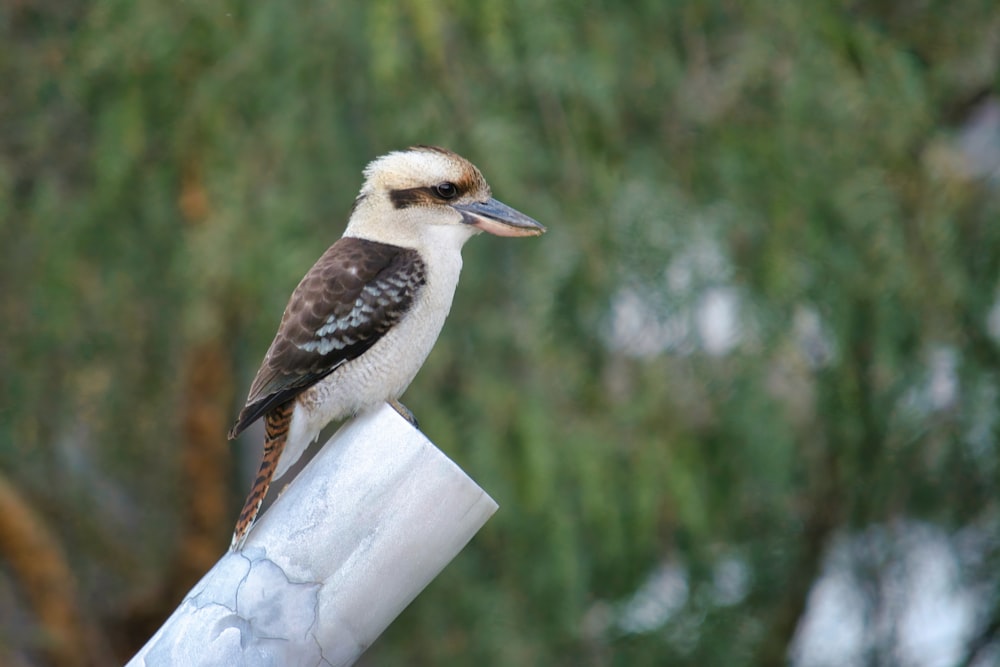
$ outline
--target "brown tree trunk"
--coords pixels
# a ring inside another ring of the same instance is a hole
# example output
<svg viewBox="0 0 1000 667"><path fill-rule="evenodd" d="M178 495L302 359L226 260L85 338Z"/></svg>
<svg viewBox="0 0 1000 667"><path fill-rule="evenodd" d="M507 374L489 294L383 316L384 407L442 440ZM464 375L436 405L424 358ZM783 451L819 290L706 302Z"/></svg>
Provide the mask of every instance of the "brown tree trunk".
<svg viewBox="0 0 1000 667"><path fill-rule="evenodd" d="M21 591L36 615L46 635L46 643L43 650L51 664L69 667L85 667L115 663L92 618L83 612L79 604L76 580L61 546L43 519L8 479L0 473L0 558L6 562Z"/></svg>

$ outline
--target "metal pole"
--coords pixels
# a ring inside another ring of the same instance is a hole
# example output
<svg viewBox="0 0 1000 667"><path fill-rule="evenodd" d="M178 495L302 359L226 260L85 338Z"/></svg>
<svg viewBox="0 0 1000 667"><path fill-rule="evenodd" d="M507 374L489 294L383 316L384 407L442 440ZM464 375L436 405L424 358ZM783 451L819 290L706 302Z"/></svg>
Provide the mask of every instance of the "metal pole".
<svg viewBox="0 0 1000 667"><path fill-rule="evenodd" d="M453 462L387 405L346 422L256 523L241 552L226 554L189 593L182 604L127 666L197 665L350 665L438 573L452 560L499 506Z"/></svg>

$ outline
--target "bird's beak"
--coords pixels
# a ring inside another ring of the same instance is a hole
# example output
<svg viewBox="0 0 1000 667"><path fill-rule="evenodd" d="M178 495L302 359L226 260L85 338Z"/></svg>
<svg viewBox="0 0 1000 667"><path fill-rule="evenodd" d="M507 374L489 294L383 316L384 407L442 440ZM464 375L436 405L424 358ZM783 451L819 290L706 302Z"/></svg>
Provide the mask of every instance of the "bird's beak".
<svg viewBox="0 0 1000 667"><path fill-rule="evenodd" d="M495 235L508 237L535 236L542 234L546 231L545 227L533 219L493 198L483 202L476 202L469 204L456 204L452 206L463 215L463 222Z"/></svg>

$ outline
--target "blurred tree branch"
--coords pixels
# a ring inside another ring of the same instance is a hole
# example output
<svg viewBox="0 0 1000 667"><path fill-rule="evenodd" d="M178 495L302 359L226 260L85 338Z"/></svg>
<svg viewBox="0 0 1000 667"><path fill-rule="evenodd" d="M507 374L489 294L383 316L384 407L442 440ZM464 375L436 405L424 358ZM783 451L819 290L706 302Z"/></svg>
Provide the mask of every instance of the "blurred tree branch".
<svg viewBox="0 0 1000 667"><path fill-rule="evenodd" d="M231 453L225 434L229 425L233 391L229 368L229 357L219 340L201 342L188 350L185 362L186 387L184 394L183 416L182 471L184 483L184 503L177 557L172 575L170 588L176 591L185 591L213 565L227 545L231 520L228 503Z"/></svg>
<svg viewBox="0 0 1000 667"><path fill-rule="evenodd" d="M0 473L0 555L8 565L48 637L44 650L53 664L69 667L84 667L114 664L114 660L108 650L92 616L83 611L78 598L76 580L60 544L41 516L6 477Z"/></svg>

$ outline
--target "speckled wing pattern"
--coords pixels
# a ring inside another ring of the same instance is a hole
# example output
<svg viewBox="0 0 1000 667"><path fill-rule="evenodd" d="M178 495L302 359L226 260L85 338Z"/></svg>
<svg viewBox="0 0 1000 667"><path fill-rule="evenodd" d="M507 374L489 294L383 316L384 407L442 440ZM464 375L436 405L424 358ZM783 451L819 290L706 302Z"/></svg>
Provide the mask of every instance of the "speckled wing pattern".
<svg viewBox="0 0 1000 667"><path fill-rule="evenodd" d="M416 250L345 236L332 245L309 271L292 294L277 333L253 382L246 404L229 434L233 438L271 409L288 401L325 377L342 364L361 355L402 318L426 282L426 267Z"/></svg>

